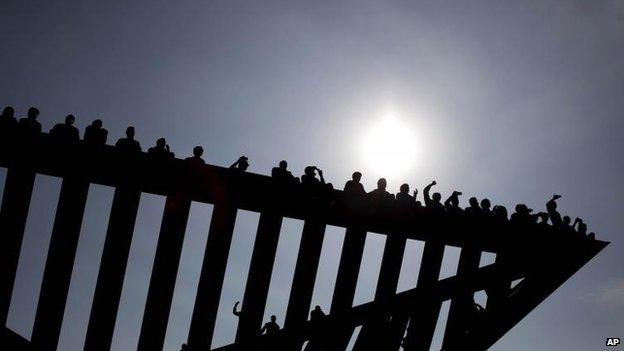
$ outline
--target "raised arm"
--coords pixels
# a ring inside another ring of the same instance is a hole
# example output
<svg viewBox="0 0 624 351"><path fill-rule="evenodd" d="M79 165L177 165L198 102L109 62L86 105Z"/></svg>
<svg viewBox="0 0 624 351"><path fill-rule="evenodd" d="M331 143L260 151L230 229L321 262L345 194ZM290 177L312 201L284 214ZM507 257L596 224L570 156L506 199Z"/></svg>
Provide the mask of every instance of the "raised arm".
<svg viewBox="0 0 624 351"><path fill-rule="evenodd" d="M323 171L321 169L317 168L316 169L319 175L320 180L322 184L325 184L325 181L323 175Z"/></svg>
<svg viewBox="0 0 624 351"><path fill-rule="evenodd" d="M240 317L241 315L241 311L237 311L237 308L239 304L239 301L237 301L234 306L232 312L235 316Z"/></svg>
<svg viewBox="0 0 624 351"><path fill-rule="evenodd" d="M437 184L436 181L433 181L423 189L423 193L425 202L425 206L429 206L432 202L431 198L430 197L430 191L431 187Z"/></svg>

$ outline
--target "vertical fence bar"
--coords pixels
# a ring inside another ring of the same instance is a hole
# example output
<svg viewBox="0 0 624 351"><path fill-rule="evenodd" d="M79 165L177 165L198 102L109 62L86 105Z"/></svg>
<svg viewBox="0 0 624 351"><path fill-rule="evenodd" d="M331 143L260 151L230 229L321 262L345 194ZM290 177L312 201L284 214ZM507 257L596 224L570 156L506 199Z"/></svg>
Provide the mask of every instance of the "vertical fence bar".
<svg viewBox="0 0 624 351"><path fill-rule="evenodd" d="M285 320L284 327L290 329L298 329L307 321L320 259L326 226L323 222L317 219L309 219L304 224L291 290ZM301 348L300 341L292 341L300 348Z"/></svg>
<svg viewBox="0 0 624 351"><path fill-rule="evenodd" d="M184 238L191 202L185 194L175 194L167 197L157 245L147 298L138 345L138 350L161 350L163 346L172 300Z"/></svg>
<svg viewBox="0 0 624 351"><path fill-rule="evenodd" d="M16 168L10 168L7 173L0 212L0 316L0 326L4 326L6 323L12 295L19 259L28 212L32 195L35 177L35 172L31 170Z"/></svg>
<svg viewBox="0 0 624 351"><path fill-rule="evenodd" d="M282 217L272 212L262 212L260 217L251 260L242 306L242 313L240 317L236 337L236 342L242 342L259 333L265 308L279 237L282 221Z"/></svg>
<svg viewBox="0 0 624 351"><path fill-rule="evenodd" d="M507 280L502 280L500 281L496 281L492 283L492 287L487 290L488 297L486 307L487 310L491 310L494 309L502 303L509 294L511 289L511 282ZM499 269L503 270L507 269L506 260L506 256L504 252L498 252L495 259L495 264Z"/></svg>
<svg viewBox="0 0 624 351"><path fill-rule="evenodd" d="M404 349L409 350L425 351L430 349L435 328L441 307L442 302L436 296L430 295L424 297L416 303L416 309L411 313ZM417 288L427 288L433 285L439 278L445 246L442 243L430 241L425 244L417 285Z"/></svg>
<svg viewBox="0 0 624 351"><path fill-rule="evenodd" d="M115 190L98 276L86 336L84 349L89 350L109 350L111 346L120 299L134 230L141 193L137 188L119 187Z"/></svg>
<svg viewBox="0 0 624 351"><path fill-rule="evenodd" d="M67 177L63 180L62 184L51 237L33 329L31 340L35 350L56 350L60 334L77 247L89 187L89 183L85 180Z"/></svg>
<svg viewBox="0 0 624 351"><path fill-rule="evenodd" d="M367 232L359 226L353 226L347 228L343 245L330 311L331 315L343 313L352 307L366 239ZM343 349L346 347L353 332L353 326L346 326L335 330L332 339L332 348Z"/></svg>
<svg viewBox="0 0 624 351"><path fill-rule="evenodd" d="M393 296L396 292L397 287L407 240L405 236L398 233L392 233L387 235L375 295L375 300L380 301L387 299ZM363 325L353 350L362 350L373 349L377 347L384 347L388 350L390 350L385 332L390 325L389 321L390 315L379 315L375 320Z"/></svg>
<svg viewBox="0 0 624 351"><path fill-rule="evenodd" d="M209 350L211 346L223 284L235 223L237 209L227 204L219 203L214 206L200 277L188 338L189 349Z"/></svg>
<svg viewBox="0 0 624 351"><path fill-rule="evenodd" d="M445 331L443 341L443 349L448 350L460 348L464 334L470 319L470 315L474 301L472 292L462 292L459 296L455 297L451 302ZM481 251L469 245L462 247L458 265L457 276L461 276L473 273L479 268L479 263L481 255Z"/></svg>

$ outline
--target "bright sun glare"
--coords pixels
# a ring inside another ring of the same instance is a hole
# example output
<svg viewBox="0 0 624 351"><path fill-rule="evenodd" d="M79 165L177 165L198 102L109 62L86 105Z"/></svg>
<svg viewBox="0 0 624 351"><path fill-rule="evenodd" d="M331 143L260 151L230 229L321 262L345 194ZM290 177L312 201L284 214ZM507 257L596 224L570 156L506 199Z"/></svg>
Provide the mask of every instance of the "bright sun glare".
<svg viewBox="0 0 624 351"><path fill-rule="evenodd" d="M365 135L362 141L363 158L369 168L387 177L402 175L410 169L415 160L417 150L414 132L409 127L392 115L388 115L377 121Z"/></svg>

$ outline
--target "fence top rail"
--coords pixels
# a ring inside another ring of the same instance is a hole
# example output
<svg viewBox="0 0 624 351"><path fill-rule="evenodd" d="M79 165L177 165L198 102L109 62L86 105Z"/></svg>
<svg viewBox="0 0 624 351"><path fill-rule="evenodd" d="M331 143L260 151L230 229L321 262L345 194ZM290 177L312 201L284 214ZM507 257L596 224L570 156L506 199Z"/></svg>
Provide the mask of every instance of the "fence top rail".
<svg viewBox="0 0 624 351"><path fill-rule="evenodd" d="M344 192L321 185L309 186L293 182L283 182L271 177L239 170L174 158L162 159L144 152L124 152L110 145L91 145L79 140L71 142L60 140L46 133L26 136L20 135L0 139L0 166L25 169L41 174L58 177L79 177L92 183L114 187L132 187L144 192L165 196L185 196L194 201L258 212L275 212L286 217L303 220L314 220L340 227L359 226L362 230L384 234L404 235L412 239L427 241L437 241L454 246L476 246L486 251L499 252L507 247L534 249L538 240L541 247L556 247L564 243L581 243L591 239L548 225L498 220L492 217L479 217L433 210L423 207L419 209L397 206L398 202L378 204L364 198L357 199L347 196Z"/></svg>

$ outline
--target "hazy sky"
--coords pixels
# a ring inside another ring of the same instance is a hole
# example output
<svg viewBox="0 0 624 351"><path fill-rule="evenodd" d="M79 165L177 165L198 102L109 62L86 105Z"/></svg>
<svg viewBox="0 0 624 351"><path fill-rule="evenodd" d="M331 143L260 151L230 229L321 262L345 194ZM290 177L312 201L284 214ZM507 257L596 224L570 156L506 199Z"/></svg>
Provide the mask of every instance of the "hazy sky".
<svg viewBox="0 0 624 351"><path fill-rule="evenodd" d="M444 196L459 188L467 196L485 197L509 207L521 202L539 210L554 192L562 194L560 209L567 214L584 218L592 232L613 243L496 344L495 350L595 350L603 348L606 337L624 337L624 247L620 238L624 222L624 165L621 155L624 145L624 0L564 1L296 1L31 1L4 0L0 6L0 105L13 105L21 117L29 106L38 106L45 130L72 112L81 130L95 118L103 118L111 143L132 123L144 148L163 135L179 157L188 155L195 144L204 145L206 162L229 166L240 154L250 157L251 171L266 174L282 158L298 176L306 165L319 165L327 180L340 187L355 169L364 172L364 185L370 190L380 176L387 175L391 192L404 181L419 189L435 178ZM91 189L60 349L80 350L113 190L95 186ZM26 336L30 331L59 180L40 176L37 185L24 249L9 326ZM145 291L164 199L147 195L142 201L120 315L114 343L117 350L134 349L141 310L140 297ZM166 349L173 350L183 341L194 296L193 290L209 221L210 207L197 204L193 208ZM245 278L257 215L243 213L237 228L223 299L225 306L215 339L224 344L232 337L233 319L227 310L242 295L240 281ZM408 140L414 151L399 159L403 173L380 169L362 150L371 150L366 137L389 113L401 124L396 136ZM288 221L284 225L277 272L268 307L283 321L283 297L298 243L300 222ZM324 246L321 276L330 278L338 258L341 230L331 229ZM383 249L383 239L372 235L368 243L363 289L373 287L377 272L375 255ZM328 297L321 292L314 300L326 304Z"/></svg>

